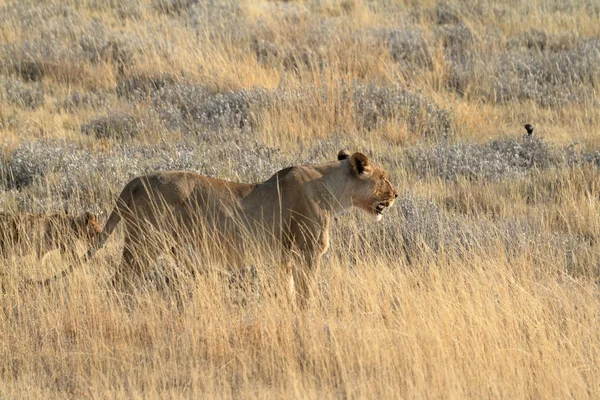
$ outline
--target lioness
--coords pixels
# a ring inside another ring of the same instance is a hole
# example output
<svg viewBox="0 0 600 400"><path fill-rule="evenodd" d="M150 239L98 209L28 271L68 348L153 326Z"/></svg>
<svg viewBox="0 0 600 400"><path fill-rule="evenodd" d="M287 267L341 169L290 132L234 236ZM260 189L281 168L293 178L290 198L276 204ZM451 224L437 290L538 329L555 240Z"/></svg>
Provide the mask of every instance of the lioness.
<svg viewBox="0 0 600 400"><path fill-rule="evenodd" d="M122 262L113 279L113 283L127 283L134 279L146 276L150 260L156 257L155 251L164 241L165 235L176 243L188 246L215 246L218 254L231 265L239 266L243 264L244 248L248 238L260 237L274 245L282 254L285 278L289 285L289 293L302 303L310 296L310 284L321 257L329 247L329 226L333 215L355 206L361 209L379 221L387 208L393 204L397 194L386 173L380 168L371 164L366 155L341 150L335 162L289 167L279 171L265 182L252 184L230 182L181 171L161 172L134 178L123 189L96 245L88 253L89 258L102 247L121 219L125 220L125 240ZM153 244L146 239L159 232L163 239Z"/></svg>
<svg viewBox="0 0 600 400"><path fill-rule="evenodd" d="M94 242L101 230L97 216L88 212L76 216L65 213L58 213L50 215L23 213L14 213L0 212L0 247L1 255L5 256L10 252L34 252L40 257L53 249L60 249L62 253L74 254L75 240L84 239L90 246Z"/></svg>

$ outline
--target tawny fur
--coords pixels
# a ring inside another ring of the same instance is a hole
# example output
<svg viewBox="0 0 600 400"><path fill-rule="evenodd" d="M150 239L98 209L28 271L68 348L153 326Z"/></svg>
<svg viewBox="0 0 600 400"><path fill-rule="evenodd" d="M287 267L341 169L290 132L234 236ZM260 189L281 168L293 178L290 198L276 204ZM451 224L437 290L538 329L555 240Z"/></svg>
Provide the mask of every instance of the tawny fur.
<svg viewBox="0 0 600 400"><path fill-rule="evenodd" d="M64 213L58 213L50 215L0 212L0 251L3 256L13 253L35 252L39 257L52 250L60 249L63 254L68 253L73 254L76 240L83 240L90 245L95 242L101 229L97 216L90 213L85 213L81 215L71 215Z"/></svg>
<svg viewBox="0 0 600 400"><path fill-rule="evenodd" d="M384 209L392 205L397 195L385 172L378 167L372 166L367 157L359 153L350 154L344 150L338 154L338 160L330 163L289 167L278 172L265 182L254 184L236 183L211 178L188 172L177 171L156 173L135 178L127 184L121 193L96 246L88 253L90 257L102 246L123 218L126 228L122 263L115 276L114 282L123 283L147 276L152 261L166 236L179 245L205 246L213 244L219 254L230 265L241 267L244 262L244 246L251 237L270 243L280 250L284 273L291 293L295 293L301 302L309 297L310 283L322 256L329 246L329 224L334 215L355 206L380 220ZM156 244L148 241L153 234L163 235Z"/></svg>

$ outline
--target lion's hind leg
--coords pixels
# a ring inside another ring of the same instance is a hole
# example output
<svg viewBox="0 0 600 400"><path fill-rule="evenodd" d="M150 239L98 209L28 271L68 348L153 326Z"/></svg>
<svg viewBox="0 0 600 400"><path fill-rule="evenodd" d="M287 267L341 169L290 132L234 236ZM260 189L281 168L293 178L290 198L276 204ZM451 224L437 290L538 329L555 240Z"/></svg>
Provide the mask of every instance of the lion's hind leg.
<svg viewBox="0 0 600 400"><path fill-rule="evenodd" d="M131 292L135 287L140 277L140 272L142 268L140 264L140 260L135 256L134 251L127 243L123 250L121 261L109 283L110 287L119 292Z"/></svg>
<svg viewBox="0 0 600 400"><path fill-rule="evenodd" d="M118 291L130 292L149 278L149 274L159 255L157 247L154 238L146 227L140 226L127 225L121 261L115 272L110 282L111 286Z"/></svg>

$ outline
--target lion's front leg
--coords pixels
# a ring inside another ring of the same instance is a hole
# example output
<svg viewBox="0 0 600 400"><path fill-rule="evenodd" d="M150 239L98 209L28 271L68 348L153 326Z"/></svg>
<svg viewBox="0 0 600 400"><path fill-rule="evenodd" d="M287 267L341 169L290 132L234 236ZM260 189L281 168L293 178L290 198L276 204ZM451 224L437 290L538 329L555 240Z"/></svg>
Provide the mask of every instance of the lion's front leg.
<svg viewBox="0 0 600 400"><path fill-rule="evenodd" d="M314 288L316 273L319 267L320 254L314 253L300 258L294 263L292 270L292 282L294 290L296 304L302 308L306 308L309 304L312 297L312 293Z"/></svg>
<svg viewBox="0 0 600 400"><path fill-rule="evenodd" d="M296 290L294 277L293 273L294 265L294 257L288 249L284 249L282 254L280 266L278 270L278 277L279 287L283 289L282 292L287 294L287 298L292 304L295 300L296 296Z"/></svg>
<svg viewBox="0 0 600 400"><path fill-rule="evenodd" d="M312 293L315 282L315 277L319 268L320 260L327 249L329 245L329 218L323 218L317 221L313 219L294 220L290 225L290 236L288 236L288 241L284 245L285 250L284 253L285 260L283 269L286 274L286 281L290 287L288 292L297 305L303 308L307 307L311 298Z"/></svg>
<svg viewBox="0 0 600 400"><path fill-rule="evenodd" d="M295 291L295 299L297 304L302 308L306 308L311 300L314 289L316 277L320 267L320 261L328 246L328 236L327 231L322 231L310 237L313 239L302 242L300 246L298 246L296 255L292 267L292 279Z"/></svg>
<svg viewBox="0 0 600 400"><path fill-rule="evenodd" d="M278 279L280 283L280 287L285 288L284 293L287 293L287 297L291 304L305 309L310 298L312 277L313 275L309 270L312 268L307 268L307 264L297 249L295 250L284 251L283 257L279 271L279 275Z"/></svg>

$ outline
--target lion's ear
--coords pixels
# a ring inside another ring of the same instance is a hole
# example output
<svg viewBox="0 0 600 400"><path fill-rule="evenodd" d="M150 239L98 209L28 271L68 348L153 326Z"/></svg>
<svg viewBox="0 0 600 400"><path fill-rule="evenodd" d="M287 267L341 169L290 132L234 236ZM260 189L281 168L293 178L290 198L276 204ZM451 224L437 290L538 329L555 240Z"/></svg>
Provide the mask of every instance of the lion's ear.
<svg viewBox="0 0 600 400"><path fill-rule="evenodd" d="M370 175L372 169L370 165L370 162L366 156L361 153L357 152L351 155L350 164L353 171L356 175L361 176L366 176Z"/></svg>
<svg viewBox="0 0 600 400"><path fill-rule="evenodd" d="M86 225L97 222L97 216L94 214L88 211L84 213L84 222Z"/></svg>
<svg viewBox="0 0 600 400"><path fill-rule="evenodd" d="M342 160L348 159L351 157L351 153L347 150L343 149L338 154L337 159L341 161Z"/></svg>

